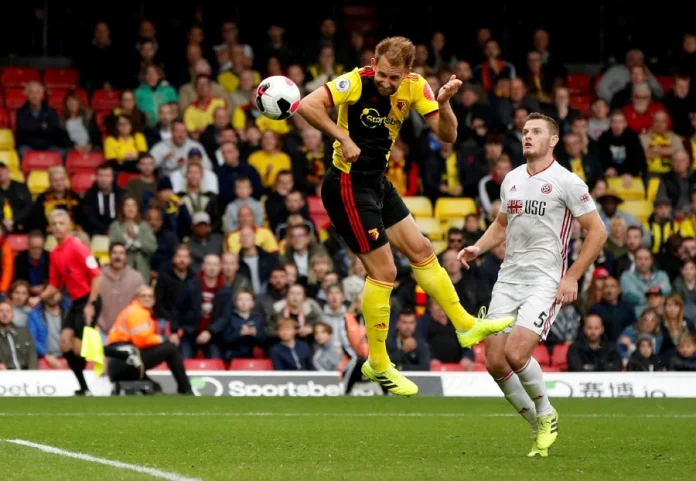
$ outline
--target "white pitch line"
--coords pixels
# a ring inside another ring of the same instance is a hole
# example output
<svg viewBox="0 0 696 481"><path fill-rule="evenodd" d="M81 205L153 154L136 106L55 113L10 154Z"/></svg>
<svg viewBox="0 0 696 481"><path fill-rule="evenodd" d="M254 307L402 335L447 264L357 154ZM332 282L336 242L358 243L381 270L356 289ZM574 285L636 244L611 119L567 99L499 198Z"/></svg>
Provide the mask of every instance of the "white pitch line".
<svg viewBox="0 0 696 481"><path fill-rule="evenodd" d="M459 417L464 418L483 417L481 418L518 417L516 413L388 413L313 413L291 412L286 413L278 412L110 412L95 412L91 413L77 412L65 412L61 413L43 412L0 412L0 417L52 417L56 416L63 417L387 417L406 417L455 418ZM585 414L564 414L564 418L597 419L615 418L664 419L691 419L696 418L696 413L672 414L633 414L611 413L589 413Z"/></svg>
<svg viewBox="0 0 696 481"><path fill-rule="evenodd" d="M68 451L48 445L36 443L19 439L7 439L6 442L35 449L48 453L103 465L120 469L124 469L152 476L153 477L173 481L203 481L199 478L193 478L152 468L97 457L81 453Z"/></svg>

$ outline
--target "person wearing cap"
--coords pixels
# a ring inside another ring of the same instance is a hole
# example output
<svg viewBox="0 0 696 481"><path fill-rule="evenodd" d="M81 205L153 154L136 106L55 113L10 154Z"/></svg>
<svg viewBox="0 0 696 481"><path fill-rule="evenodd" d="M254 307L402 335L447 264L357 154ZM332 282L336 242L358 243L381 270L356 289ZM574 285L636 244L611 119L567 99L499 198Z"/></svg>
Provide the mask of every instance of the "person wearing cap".
<svg viewBox="0 0 696 481"><path fill-rule="evenodd" d="M665 251L668 239L679 232L679 227L676 222L672 219L672 201L667 197L658 195L653 204L654 208L653 213L646 222L644 228L650 232L652 241L651 246L652 253L657 255Z"/></svg>
<svg viewBox="0 0 696 481"><path fill-rule="evenodd" d="M3 226L7 232L22 232L26 230L29 223L32 210L32 198L27 186L25 183L18 182L12 179L10 170L5 163L0 162L0 200L3 206L1 218Z"/></svg>
<svg viewBox="0 0 696 481"><path fill-rule="evenodd" d="M193 147L187 154L187 160L184 166L180 167L170 174L170 178L172 182L173 187L176 192L181 192L186 190L186 166L191 162L197 162L203 164L203 153L198 147ZM205 191L218 194L219 190L219 185L218 178L214 171L209 169L204 168L203 171L202 185Z"/></svg>
<svg viewBox="0 0 696 481"><path fill-rule="evenodd" d="M648 305L646 296L650 288L658 288L663 295L670 295L672 288L669 278L665 271L654 269L654 259L652 254L648 248L641 248L636 251L635 256L635 268L623 273L620 280L621 288L625 299L634 305L636 316L639 316Z"/></svg>
<svg viewBox="0 0 696 481"><path fill-rule="evenodd" d="M212 231L211 220L210 215L206 212L195 212L192 217L192 236L186 243L190 251L192 260L192 269L196 272L200 271L201 266L206 255L213 254L221 256L223 252L223 236L219 233Z"/></svg>
<svg viewBox="0 0 696 481"><path fill-rule="evenodd" d="M196 148L202 152L201 158L204 168L212 171L213 165L204 150L203 146L197 141L189 138L185 123L180 120L174 120L171 127L172 131L171 138L162 140L150 148L150 153L154 158L158 168L160 176L170 175L171 173L185 165L190 150Z"/></svg>

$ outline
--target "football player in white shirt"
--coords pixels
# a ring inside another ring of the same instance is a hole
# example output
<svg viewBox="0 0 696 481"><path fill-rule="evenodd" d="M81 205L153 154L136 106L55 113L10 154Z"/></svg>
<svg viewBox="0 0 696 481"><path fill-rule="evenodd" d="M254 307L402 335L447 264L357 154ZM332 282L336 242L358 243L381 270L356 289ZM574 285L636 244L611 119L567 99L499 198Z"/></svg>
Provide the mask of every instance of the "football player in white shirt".
<svg viewBox="0 0 696 481"><path fill-rule="evenodd" d="M540 365L532 356L537 344L545 339L563 302L573 302L577 299L578 281L600 253L607 235L587 186L578 176L558 164L553 157L553 150L559 139L559 127L553 119L536 112L527 117L523 132L523 154L528 162L507 174L501 186L501 208L496 220L476 243L460 251L459 258L465 267L478 256L505 242L506 252L493 293L488 315L492 317L516 316L515 324L503 333L486 339L485 348L487 369L512 405L530 424L536 435L530 456L547 456L549 448L558 436L558 414L549 401ZM588 232L577 260L567 269L568 243L574 218Z"/></svg>

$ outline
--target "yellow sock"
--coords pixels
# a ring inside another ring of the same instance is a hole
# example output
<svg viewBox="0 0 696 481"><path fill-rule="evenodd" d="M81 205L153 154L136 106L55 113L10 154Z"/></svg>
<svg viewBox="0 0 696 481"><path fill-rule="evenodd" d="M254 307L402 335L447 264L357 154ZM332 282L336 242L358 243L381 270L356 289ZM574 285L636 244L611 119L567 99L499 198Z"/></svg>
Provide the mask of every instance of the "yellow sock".
<svg viewBox="0 0 696 481"><path fill-rule="evenodd" d="M369 277L366 280L363 292L362 305L362 312L365 320L366 332L368 340L370 365L377 372L385 371L390 365L390 360L386 348L386 341L388 333L390 314L390 297L393 286L391 283L374 280Z"/></svg>
<svg viewBox="0 0 696 481"><path fill-rule="evenodd" d="M463 308L450 278L446 271L439 263L435 253L426 260L417 264L411 264L415 277L416 281L429 297L433 298L437 304L441 306L445 313L457 330L469 330L477 320Z"/></svg>

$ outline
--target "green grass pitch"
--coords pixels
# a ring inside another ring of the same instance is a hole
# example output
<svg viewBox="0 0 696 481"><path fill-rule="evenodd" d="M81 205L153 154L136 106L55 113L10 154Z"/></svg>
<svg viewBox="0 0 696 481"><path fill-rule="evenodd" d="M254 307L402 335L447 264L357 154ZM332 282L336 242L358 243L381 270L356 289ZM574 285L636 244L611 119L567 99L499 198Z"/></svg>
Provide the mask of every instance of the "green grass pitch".
<svg viewBox="0 0 696 481"><path fill-rule="evenodd" d="M46 445L66 451L171 473L171 480L291 481L383 481L478 480L485 481L696 480L694 461L695 405L693 400L659 399L566 399L553 401L559 412L559 437L548 458L527 459L531 443L529 426L500 399L428 398L202 398L157 396L120 398L4 398L0 403L0 461L5 481L123 480L159 479L152 474L71 458L8 442L17 439Z"/></svg>

